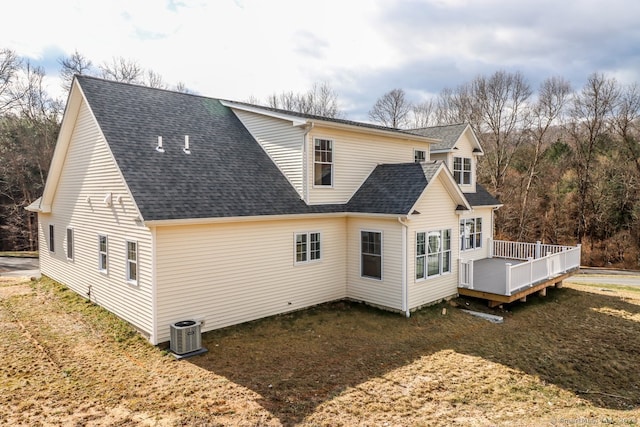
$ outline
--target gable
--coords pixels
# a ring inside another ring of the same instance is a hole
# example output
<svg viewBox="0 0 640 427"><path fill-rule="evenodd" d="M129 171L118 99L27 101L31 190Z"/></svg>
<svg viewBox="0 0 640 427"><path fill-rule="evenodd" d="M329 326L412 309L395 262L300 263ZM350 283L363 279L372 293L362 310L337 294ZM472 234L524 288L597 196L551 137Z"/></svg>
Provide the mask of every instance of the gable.
<svg viewBox="0 0 640 427"><path fill-rule="evenodd" d="M176 219L288 214L306 212L306 207L295 190L231 110L214 99L79 76L77 80L99 125L145 221ZM189 136L190 154L183 152L185 134ZM164 152L157 152L158 136L162 136Z"/></svg>
<svg viewBox="0 0 640 427"><path fill-rule="evenodd" d="M434 185L442 186L454 206L461 206L467 209L471 208L448 171L441 162L387 164L379 165L375 169L348 203L347 208L349 212L371 213L401 215L412 215L416 205L424 196L428 189ZM435 203L444 203L441 199Z"/></svg>

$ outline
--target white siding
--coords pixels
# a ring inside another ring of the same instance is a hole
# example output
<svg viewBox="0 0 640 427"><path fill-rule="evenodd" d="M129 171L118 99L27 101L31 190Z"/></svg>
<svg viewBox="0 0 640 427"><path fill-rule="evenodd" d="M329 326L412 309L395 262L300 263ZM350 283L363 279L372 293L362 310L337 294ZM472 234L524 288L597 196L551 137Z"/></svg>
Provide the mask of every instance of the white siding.
<svg viewBox="0 0 640 427"><path fill-rule="evenodd" d="M383 137L366 134L314 127L309 134L307 140L308 147L307 166L309 185L309 204L346 203L366 179L378 164L389 163L410 163L414 161L414 149L424 148L429 153L429 144L425 142L421 148L420 142L404 140L400 138ZM334 174L332 187L314 186L314 138L329 139L333 141Z"/></svg>
<svg viewBox="0 0 640 427"><path fill-rule="evenodd" d="M303 196L303 184L302 180L303 172L303 155L302 151L303 147L304 129L292 126L291 122L250 112L239 110L233 110L244 125L267 153L300 195Z"/></svg>
<svg viewBox="0 0 640 427"><path fill-rule="evenodd" d="M351 217L348 221L348 228L347 232L348 248L347 296L352 299L369 303L397 310L402 310L402 226L396 219L387 219L357 218ZM382 232L382 280L361 277L361 231L377 231Z"/></svg>
<svg viewBox="0 0 640 427"><path fill-rule="evenodd" d="M203 331L219 328L346 297L346 218L329 218L328 219L251 222L156 228L158 337L160 342L169 340L169 324L187 319L204 320ZM321 232L321 260L295 265L294 260L294 236L295 232Z"/></svg>
<svg viewBox="0 0 640 427"><path fill-rule="evenodd" d="M407 237L407 274L409 309L415 308L457 294L458 275L459 223L458 217L455 213L457 204L452 200L443 184L443 174L440 174L437 179L429 185L416 206L416 210L422 213L412 216L409 222ZM424 279L416 279L415 271L416 255L416 233L433 231L451 229L451 235L452 271L443 275Z"/></svg>
<svg viewBox="0 0 640 427"><path fill-rule="evenodd" d="M42 273L64 284L82 296L86 297L126 320L147 334L152 333L151 274L151 238L148 230L136 224L138 212L122 179L111 153L87 107L83 102L71 139L50 214L39 214L40 242L47 242L49 224L55 225L55 254L43 249L40 253L40 264ZM139 247L139 276L138 285L128 284L126 280L126 249L125 240L137 240ZM98 234L108 235L108 257L109 267L107 275L98 271ZM74 228L74 260L66 259L66 227ZM108 193L112 193L113 203L109 208L103 201ZM121 202L116 201L116 196L121 196Z"/></svg>

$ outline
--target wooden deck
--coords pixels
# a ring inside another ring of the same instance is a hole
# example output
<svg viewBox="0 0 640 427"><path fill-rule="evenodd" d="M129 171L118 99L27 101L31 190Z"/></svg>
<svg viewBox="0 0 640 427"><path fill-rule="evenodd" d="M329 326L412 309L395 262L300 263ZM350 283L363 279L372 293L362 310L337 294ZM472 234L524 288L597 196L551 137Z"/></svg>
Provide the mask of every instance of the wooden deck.
<svg viewBox="0 0 640 427"><path fill-rule="evenodd" d="M523 263L523 261L499 258L489 258L475 261L473 269L473 289L465 287L459 287L457 292L461 295L484 299L488 301L490 307L494 307L519 300L526 301L527 296L534 293L539 293L546 296L546 288L552 286L561 287L564 280L572 275L578 270L577 268L567 272L547 278L539 282L516 289L509 292L506 285L507 279L506 267L507 263L514 265Z"/></svg>

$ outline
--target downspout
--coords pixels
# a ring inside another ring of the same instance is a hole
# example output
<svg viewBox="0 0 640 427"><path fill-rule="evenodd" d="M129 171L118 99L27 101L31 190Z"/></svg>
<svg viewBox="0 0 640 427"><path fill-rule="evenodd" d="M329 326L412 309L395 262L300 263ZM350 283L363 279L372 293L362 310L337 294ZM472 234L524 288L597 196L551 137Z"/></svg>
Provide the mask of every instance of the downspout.
<svg viewBox="0 0 640 427"><path fill-rule="evenodd" d="M402 310L407 318L411 317L410 316L410 311L408 305L408 294L407 271L407 243L408 225L406 222L406 217L397 217L398 221L402 226L402 249L401 254L402 264L401 268L402 276L402 282L401 286L402 290Z"/></svg>
<svg viewBox="0 0 640 427"><path fill-rule="evenodd" d="M305 203L309 204L309 199L308 201L309 193L308 165L309 161L307 155L308 148L307 147L307 136L314 126L313 122L306 124L304 129L303 138L303 180L302 185L303 199Z"/></svg>
<svg viewBox="0 0 640 427"><path fill-rule="evenodd" d="M152 332L151 341L152 345L157 345L159 337L157 305L157 265L156 261L157 253L157 240L156 227L150 227L151 237L151 300L152 308L151 306L152 322Z"/></svg>

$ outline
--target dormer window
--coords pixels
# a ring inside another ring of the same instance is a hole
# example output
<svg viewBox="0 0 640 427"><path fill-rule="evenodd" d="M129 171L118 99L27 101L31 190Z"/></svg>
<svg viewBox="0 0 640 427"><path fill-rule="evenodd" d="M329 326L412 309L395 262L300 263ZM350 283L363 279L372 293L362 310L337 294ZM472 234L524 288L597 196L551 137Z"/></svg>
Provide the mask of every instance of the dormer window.
<svg viewBox="0 0 640 427"><path fill-rule="evenodd" d="M426 151L424 150L416 150L418 149L414 150L414 162L417 163L422 163L426 161Z"/></svg>
<svg viewBox="0 0 640 427"><path fill-rule="evenodd" d="M471 185L471 172L472 174L471 158L459 157L454 157L453 172L454 178L456 182L460 185Z"/></svg>
<svg viewBox="0 0 640 427"><path fill-rule="evenodd" d="M314 186L333 186L333 141L326 139L314 139Z"/></svg>

